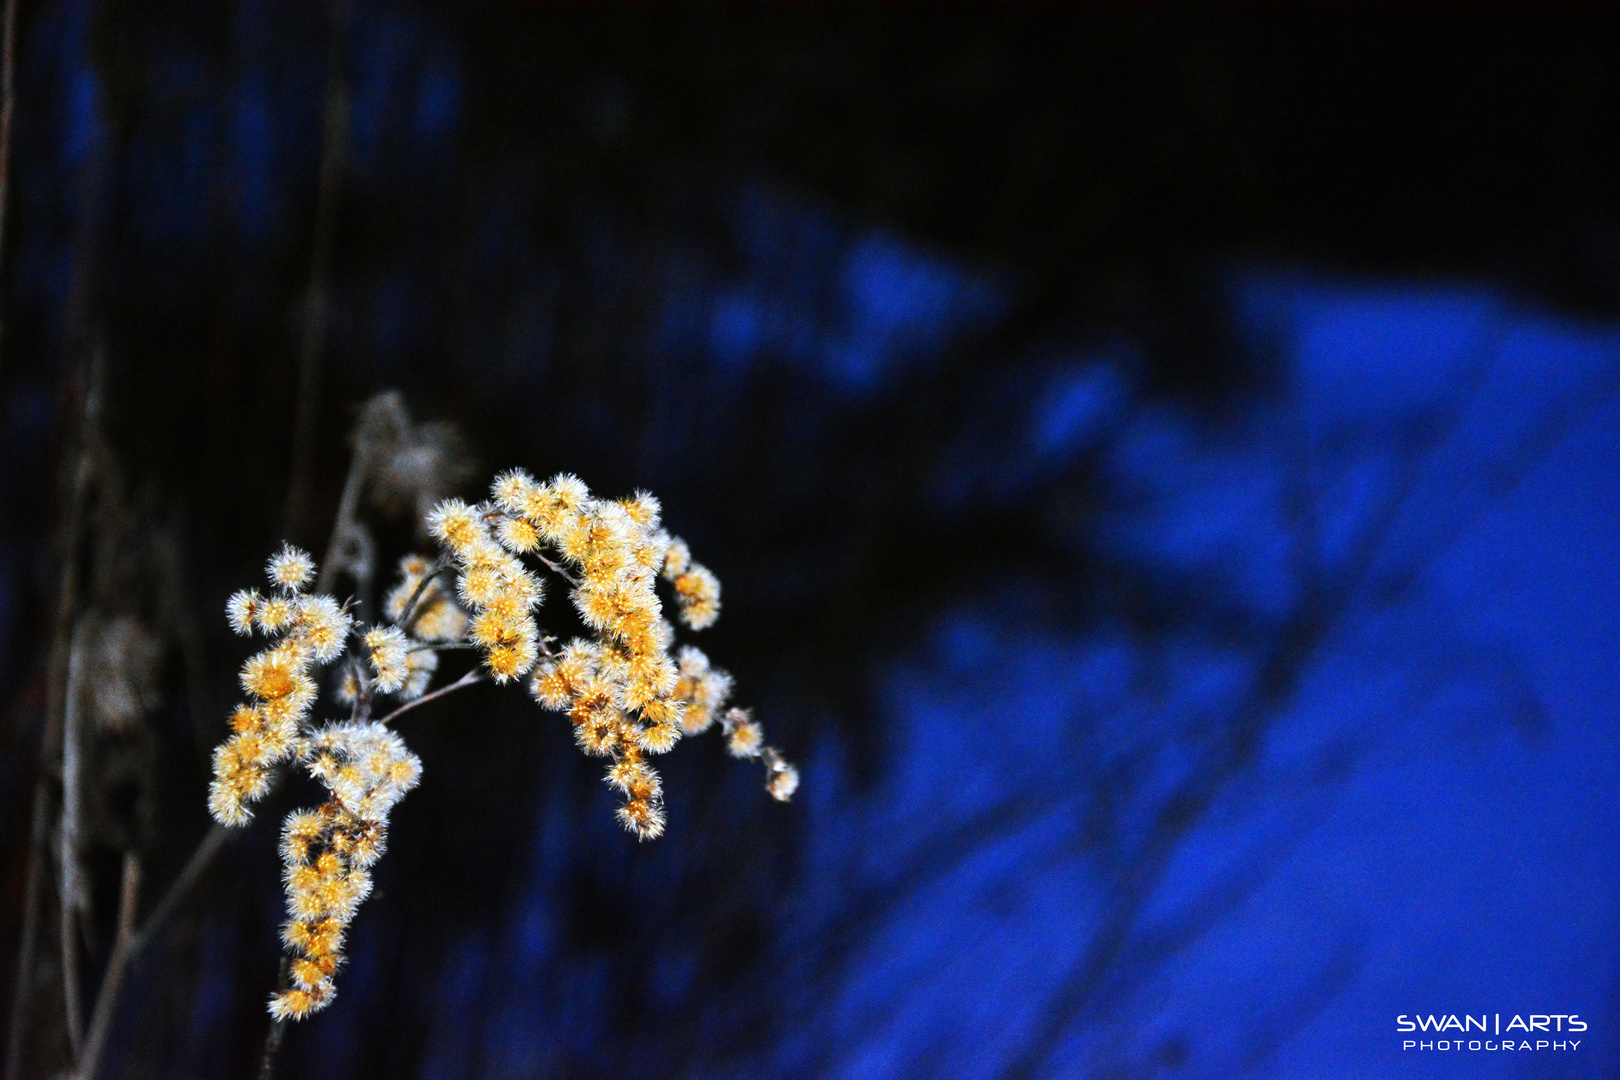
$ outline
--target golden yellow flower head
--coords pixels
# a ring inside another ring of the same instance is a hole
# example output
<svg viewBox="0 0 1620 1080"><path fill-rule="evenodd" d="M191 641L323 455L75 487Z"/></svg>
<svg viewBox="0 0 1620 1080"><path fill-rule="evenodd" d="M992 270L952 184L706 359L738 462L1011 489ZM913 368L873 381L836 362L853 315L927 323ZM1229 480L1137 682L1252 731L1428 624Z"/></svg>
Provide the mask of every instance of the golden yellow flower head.
<svg viewBox="0 0 1620 1080"><path fill-rule="evenodd" d="M491 490L492 500L503 511L512 515L521 515L529 503L539 492L539 487L531 476L523 469L513 469L499 475L493 482Z"/></svg>
<svg viewBox="0 0 1620 1080"><path fill-rule="evenodd" d="M500 524L496 533L498 539L508 550L518 553L528 553L534 551L539 545L540 539L534 525L523 518L506 518Z"/></svg>
<svg viewBox="0 0 1620 1080"><path fill-rule="evenodd" d="M560 473L550 479L547 485L551 494L559 505L572 512L580 512L589 496L589 488L577 477L568 473Z"/></svg>
<svg viewBox="0 0 1620 1080"><path fill-rule="evenodd" d="M315 569L313 561L307 553L289 544L285 544L267 563L267 574L271 583L288 592L301 589L313 579Z"/></svg>
<svg viewBox="0 0 1620 1080"><path fill-rule="evenodd" d="M692 630L702 630L713 624L719 616L720 606L720 584L715 575L705 567L692 562L685 572L675 577L672 582L681 620Z"/></svg>
<svg viewBox="0 0 1620 1080"><path fill-rule="evenodd" d="M723 727L727 736L728 751L735 757L746 758L759 756L763 745L763 738L761 730L752 720L747 710L733 708L728 710L723 720Z"/></svg>
<svg viewBox="0 0 1620 1080"><path fill-rule="evenodd" d="M659 500L649 492L639 489L631 499L625 500L622 504L627 514L637 525L649 530L656 528L660 519L661 508Z"/></svg>
<svg viewBox="0 0 1620 1080"><path fill-rule="evenodd" d="M364 635L363 639L374 674L374 685L377 692L390 693L402 688L410 674L407 659L409 644L405 634L396 627L374 627Z"/></svg>
<svg viewBox="0 0 1620 1080"><path fill-rule="evenodd" d="M345 612L334 598L326 595L298 597L292 621L296 636L309 645L317 661L323 663L331 661L341 654L353 624L352 617Z"/></svg>
<svg viewBox="0 0 1620 1080"><path fill-rule="evenodd" d="M481 519L475 510L459 499L447 499L435 506L427 520L429 533L452 550L458 552L465 550L484 538L484 527Z"/></svg>
<svg viewBox="0 0 1620 1080"><path fill-rule="evenodd" d="M257 603L255 610L255 617L260 630L268 634L279 633L289 628L293 621L296 609L294 600L287 596L274 596Z"/></svg>

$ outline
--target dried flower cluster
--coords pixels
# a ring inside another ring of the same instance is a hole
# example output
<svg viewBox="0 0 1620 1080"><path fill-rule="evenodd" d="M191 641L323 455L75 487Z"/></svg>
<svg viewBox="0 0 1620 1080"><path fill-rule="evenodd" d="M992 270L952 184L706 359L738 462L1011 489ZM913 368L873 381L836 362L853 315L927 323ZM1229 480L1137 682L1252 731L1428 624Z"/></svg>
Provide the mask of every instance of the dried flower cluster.
<svg viewBox="0 0 1620 1080"><path fill-rule="evenodd" d="M625 797L617 813L621 823L644 840L661 835L665 822L660 779L647 757L668 751L683 734L704 730L724 702L731 681L724 673L710 670L705 656L692 646L682 651L694 676L683 681L682 667L670 653L675 631L665 618L654 586L660 574L672 585L681 621L694 630L710 625L719 616L719 583L710 571L692 562L686 544L661 529L659 502L645 491L623 501L595 498L578 478L563 473L542 484L518 469L495 478L490 503L478 508L446 502L434 511L435 535L462 560L452 528L467 536L493 534L513 557L550 548L571 571L572 602L593 637L575 639L536 668L530 689L544 707L569 713L579 746L588 754L610 758L606 780ZM773 773L767 787L777 798L786 799L796 785L796 774L775 750L770 750ZM498 680L512 673L505 656L493 647L485 660ZM459 587L464 599L470 593L465 570ZM756 740L753 755L765 753L761 740Z"/></svg>
<svg viewBox="0 0 1620 1080"><path fill-rule="evenodd" d="M448 550L457 567L457 593L472 614L469 632L472 640L484 649L486 666L497 683L504 683L529 671L537 660L540 635L532 613L541 600L541 582L507 549L524 550L507 537L509 530L502 529L502 544L492 538L485 516L458 499L438 503L428 518L429 531Z"/></svg>
<svg viewBox="0 0 1620 1080"><path fill-rule="evenodd" d="M303 1018L330 1002L346 929L370 888L369 868L382 853L390 810L420 777L421 763L370 709L378 694L409 703L427 694L445 648L476 648L488 678L502 684L529 674L533 696L547 708L568 712L581 748L609 760L606 779L623 797L617 818L642 840L659 836L665 824L661 781L648 759L671 748L679 738L719 724L733 756L762 760L768 793L784 802L794 794L799 777L745 710L727 707L732 679L692 645L673 653L674 633L655 588L660 577L669 585L679 620L694 631L710 626L719 615L720 589L714 574L692 560L685 544L661 529L659 502L644 492L624 500L597 499L578 478L562 474L542 484L519 470L497 477L488 503L440 500L421 523L443 548L439 561L407 555L381 607L387 621L360 627L334 597L306 591L316 572L310 556L287 545L267 565L271 591L240 590L226 604L230 623L239 634L264 633L272 644L245 662L240 681L251 698L230 717L233 733L215 752L209 808L220 823L239 826L251 820L250 804L268 793L276 766L291 761L324 785L329 797L318 809L294 811L285 820L281 849L289 915L282 937L293 958L269 1008L277 1019ZM546 571L568 582L574 607L591 634L554 649L535 621ZM342 656L333 696L350 708L349 720L316 726L309 718L317 697L316 670ZM479 680L470 673L446 691Z"/></svg>
<svg viewBox="0 0 1620 1080"><path fill-rule="evenodd" d="M420 777L420 762L394 733L380 722L329 724L300 742L297 756L329 790L332 799L314 811L293 811L284 823L281 847L290 918L283 931L283 941L296 954L288 969L292 985L271 998L270 1012L278 1018L300 1018L323 1007L333 996L332 976L340 962L343 936L359 905L372 889L368 869L381 855L385 845L388 812Z"/></svg>
<svg viewBox="0 0 1620 1080"><path fill-rule="evenodd" d="M252 817L247 804L262 797L269 789L271 768L292 756L302 723L316 699L316 685L310 670L341 655L353 622L332 597L303 593L315 571L309 555L288 545L269 561L267 571L274 592L266 597L251 589L235 593L226 604L232 628L243 636L256 630L279 641L275 646L248 659L241 672L240 684L255 701L239 706L229 720L234 734L215 751L209 806L214 817L225 825L242 825Z"/></svg>

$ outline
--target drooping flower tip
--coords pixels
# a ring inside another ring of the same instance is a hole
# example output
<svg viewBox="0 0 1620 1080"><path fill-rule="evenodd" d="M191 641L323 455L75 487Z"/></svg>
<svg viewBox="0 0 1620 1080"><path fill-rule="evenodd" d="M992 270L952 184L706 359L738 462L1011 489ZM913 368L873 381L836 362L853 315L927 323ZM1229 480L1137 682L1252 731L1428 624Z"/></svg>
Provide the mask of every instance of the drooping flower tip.
<svg viewBox="0 0 1620 1080"><path fill-rule="evenodd" d="M769 774L766 787L770 795L778 801L789 802L799 786L800 778L798 770L786 761L781 761L772 768Z"/></svg>
<svg viewBox="0 0 1620 1080"><path fill-rule="evenodd" d="M672 538L667 548L662 573L667 579L672 581L681 575L685 574L691 565L690 549L686 543L678 538Z"/></svg>
<svg viewBox="0 0 1620 1080"><path fill-rule="evenodd" d="M289 592L299 590L313 578L315 569L313 561L307 553L286 543L267 563L267 573L271 583Z"/></svg>
<svg viewBox="0 0 1620 1080"><path fill-rule="evenodd" d="M616 816L622 825L639 839L644 841L655 839L662 835L665 825L665 819L662 807L653 801L632 798L621 805L616 812Z"/></svg>
<svg viewBox="0 0 1620 1080"><path fill-rule="evenodd" d="M269 1010L272 1017L277 1020L300 1020L325 1007L335 995L329 984L325 989L320 991L298 988L291 989L273 994L269 1003Z"/></svg>
<svg viewBox="0 0 1620 1080"><path fill-rule="evenodd" d="M728 751L733 757L746 758L759 756L763 746L763 734L759 725L751 719L746 710L733 708L728 710L724 722L724 726L727 733Z"/></svg>
<svg viewBox="0 0 1620 1080"><path fill-rule="evenodd" d="M239 827L247 824L252 817L240 790L224 779L216 778L210 785L208 805L210 813L220 824L232 827Z"/></svg>

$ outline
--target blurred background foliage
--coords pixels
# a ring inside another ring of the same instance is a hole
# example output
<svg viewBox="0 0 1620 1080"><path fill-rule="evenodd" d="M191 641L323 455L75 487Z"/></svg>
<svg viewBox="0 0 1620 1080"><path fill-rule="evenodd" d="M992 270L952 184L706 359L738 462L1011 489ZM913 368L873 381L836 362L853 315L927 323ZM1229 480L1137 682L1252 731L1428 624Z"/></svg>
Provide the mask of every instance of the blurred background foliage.
<svg viewBox="0 0 1620 1080"><path fill-rule="evenodd" d="M1614 329L1620 290L1619 22L1610 13L823 8L240 3L23 5L0 308L0 681L5 881L0 930L13 1075L55 1075L68 1057L56 934L61 694L52 637L83 620L133 619L159 648L136 722L91 736L83 859L91 885L80 957L87 1009L113 938L121 857L139 855L148 911L206 832L203 788L245 647L227 633L221 606L284 537L320 553L348 466L347 430L366 398L397 387L417 418L455 423L480 470L573 471L606 494L646 487L726 587L724 616L702 642L806 776L799 800L779 808L714 745L683 745L667 761L669 834L638 846L611 822L611 799L557 717L485 686L401 722L426 776L402 805L333 1008L287 1035L282 1075L483 1077L1313 1075L1326 1062L1393 1075L1396 1011L1614 1011L1614 833L1573 846L1615 820L1603 653L1613 607ZM112 1025L101 1076L248 1075L262 1052L281 904L272 822L310 793L292 783L219 858L134 964ZM1467 1001L1440 975L1450 927L1509 924L1497 870L1437 879L1389 844L1382 807L1457 825L1422 845L1482 836L1468 868L1510 851L1503 875L1578 899L1555 940L1500 941L1488 976L1468 951L1449 966L1497 996ZM1453 920L1431 934L1401 928L1421 893ZM386 562L411 543L408 522L376 510ZM1479 826L1517 819L1562 820L1562 841ZM1605 1034L1590 1055L1534 1075L1596 1076ZM1577 948L1590 963L1540 968L1526 956ZM1526 762L1516 796L1481 762Z"/></svg>

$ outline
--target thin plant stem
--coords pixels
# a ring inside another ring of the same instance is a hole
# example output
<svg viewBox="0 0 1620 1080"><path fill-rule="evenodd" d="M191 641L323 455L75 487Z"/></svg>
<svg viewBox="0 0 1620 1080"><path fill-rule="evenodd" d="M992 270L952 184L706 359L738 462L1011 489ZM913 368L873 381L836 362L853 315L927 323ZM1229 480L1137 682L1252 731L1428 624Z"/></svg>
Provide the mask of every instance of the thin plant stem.
<svg viewBox="0 0 1620 1080"><path fill-rule="evenodd" d="M80 399L70 465L65 465L61 481L66 509L58 543L57 556L61 569L47 664L45 727L40 747L42 770L36 785L29 877L32 883L26 902L19 953L19 976L13 1000L7 1056L7 1080L16 1080L21 1062L21 1047L27 1003L33 987L32 969L39 918L39 886L44 876L43 857L46 841L49 773L53 771L54 757L60 753L74 613L78 603L78 564L88 490L95 469L91 434L99 420L102 356L94 349L85 363L73 366L68 392Z"/></svg>
<svg viewBox="0 0 1620 1080"><path fill-rule="evenodd" d="M75 939L74 907L62 902L59 913L58 936L66 1031L71 1056L77 1059L82 1041L82 1032L79 1017L79 993Z"/></svg>
<svg viewBox="0 0 1620 1080"><path fill-rule="evenodd" d="M418 613L416 609L419 602L430 582L450 568L442 556L430 568L415 588L402 612L398 625L405 633L409 634Z"/></svg>
<svg viewBox="0 0 1620 1080"><path fill-rule="evenodd" d="M358 691L351 712L350 723L359 723L367 721L370 715L374 693L374 682L367 674L360 658L351 652L350 656L357 683Z"/></svg>
<svg viewBox="0 0 1620 1080"><path fill-rule="evenodd" d="M313 461L321 375L320 362L328 324L334 225L346 150L350 108L350 94L347 71L348 27L349 17L347 0L332 0L328 46L328 70L324 94L323 141L312 250L299 359L299 377L293 429L293 470L286 510L288 529L297 527L306 512Z"/></svg>
<svg viewBox="0 0 1620 1080"><path fill-rule="evenodd" d="M457 681L400 706L382 717L378 722L384 724L388 724L403 713L460 689L487 681L487 677L476 669L465 674Z"/></svg>
<svg viewBox="0 0 1620 1080"><path fill-rule="evenodd" d="M85 630L82 622L72 636L64 711L62 765L62 808L60 829L59 876L59 934L61 973L67 1032L72 1056L78 1060L83 1042L81 1003L75 931L76 918L86 907L86 895L79 853L81 790L81 722L83 710L80 704Z"/></svg>
<svg viewBox="0 0 1620 1080"><path fill-rule="evenodd" d="M140 870L139 858L132 853L126 854L115 948L97 995L91 1027L80 1056L76 1080L93 1080L122 984L123 972L147 947L235 832L216 823L205 836L140 928L135 928L135 902L138 894Z"/></svg>
<svg viewBox="0 0 1620 1080"><path fill-rule="evenodd" d="M350 534L356 525L355 517L365 477L370 468L371 456L370 443L363 439L357 443L344 486L315 589L316 593L329 593L341 562L339 555L343 545L348 543Z"/></svg>
<svg viewBox="0 0 1620 1080"><path fill-rule="evenodd" d="M141 864L138 854L125 852L115 942L104 973L91 1023L76 1070L76 1080L93 1080L115 1011L115 1005L128 964L133 960L135 941L135 917L141 874Z"/></svg>
<svg viewBox="0 0 1620 1080"><path fill-rule="evenodd" d="M131 960L151 942L166 920L171 915L235 832L226 826L215 824L205 836L138 931L133 935L130 946Z"/></svg>
<svg viewBox="0 0 1620 1080"><path fill-rule="evenodd" d="M286 1029L287 1022L281 1019L273 1020L266 1037L265 1045L257 1075L258 1080L272 1080L274 1071L274 1061Z"/></svg>
<svg viewBox="0 0 1620 1080"><path fill-rule="evenodd" d="M21 1061L21 1043L24 1019L32 989L35 942L37 937L40 906L39 898L43 867L43 855L47 801L45 785L36 785L29 856L25 886L25 902L16 978L9 1025L5 1074L6 1080L17 1080Z"/></svg>
<svg viewBox="0 0 1620 1080"><path fill-rule="evenodd" d="M579 582L576 576L569 572L565 567L554 561L541 552L536 551L535 557L572 586L578 586Z"/></svg>

